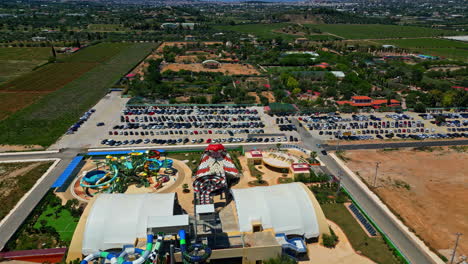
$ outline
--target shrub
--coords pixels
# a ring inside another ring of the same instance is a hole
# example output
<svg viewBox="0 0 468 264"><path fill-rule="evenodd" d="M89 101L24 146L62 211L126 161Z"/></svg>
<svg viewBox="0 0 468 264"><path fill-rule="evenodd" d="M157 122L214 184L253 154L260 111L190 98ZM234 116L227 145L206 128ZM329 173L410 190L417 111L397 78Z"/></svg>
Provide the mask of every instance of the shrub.
<svg viewBox="0 0 468 264"><path fill-rule="evenodd" d="M322 239L323 237L323 246L330 248L334 248L338 242L339 241L338 237L330 227L330 235L326 234L323 234Z"/></svg>

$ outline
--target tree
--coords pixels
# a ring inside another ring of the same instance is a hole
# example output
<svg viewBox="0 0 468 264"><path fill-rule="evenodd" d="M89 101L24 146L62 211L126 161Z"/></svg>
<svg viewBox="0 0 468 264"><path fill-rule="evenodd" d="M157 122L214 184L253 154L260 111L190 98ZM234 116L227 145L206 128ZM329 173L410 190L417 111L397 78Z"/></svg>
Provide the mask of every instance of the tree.
<svg viewBox="0 0 468 264"><path fill-rule="evenodd" d="M338 242L339 241L338 238L332 229L330 227L330 235L327 234L323 234L322 238L323 240L323 245L326 247L330 248L334 248Z"/></svg>
<svg viewBox="0 0 468 264"><path fill-rule="evenodd" d="M287 80L286 87L287 85L288 90L293 90L294 88L298 88L299 84L299 83L294 77L290 76L289 76Z"/></svg>
<svg viewBox="0 0 468 264"><path fill-rule="evenodd" d="M310 153L310 158L312 162L315 162L317 157L317 152L313 151Z"/></svg>
<svg viewBox="0 0 468 264"><path fill-rule="evenodd" d="M51 52L53 57L56 58L56 52L53 46L51 46Z"/></svg>
<svg viewBox="0 0 468 264"><path fill-rule="evenodd" d="M295 96L301 92L301 89L299 88L295 88L292 90L292 94Z"/></svg>
<svg viewBox="0 0 468 264"><path fill-rule="evenodd" d="M262 174L258 174L257 176L256 174L257 183L261 184L264 183L263 177Z"/></svg>
<svg viewBox="0 0 468 264"><path fill-rule="evenodd" d="M442 106L447 107L453 106L455 100L456 92L454 91L449 91L445 93L444 92L442 99Z"/></svg>
<svg viewBox="0 0 468 264"><path fill-rule="evenodd" d="M425 113L426 111L426 105L420 102L416 104L414 108L414 111L420 113Z"/></svg>

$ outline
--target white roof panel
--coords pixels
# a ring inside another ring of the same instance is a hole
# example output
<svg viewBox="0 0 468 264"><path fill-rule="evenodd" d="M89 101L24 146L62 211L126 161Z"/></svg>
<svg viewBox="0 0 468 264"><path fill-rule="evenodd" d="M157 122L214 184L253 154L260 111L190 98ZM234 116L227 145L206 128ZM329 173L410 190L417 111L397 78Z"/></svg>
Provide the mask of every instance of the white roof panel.
<svg viewBox="0 0 468 264"><path fill-rule="evenodd" d="M175 193L159 194L148 194L100 194L96 199L92 207L88 216L85 228L82 246L82 253L86 255L93 253L99 250L104 250L117 247L121 247L126 244L133 244L136 238L146 237L148 221L149 216L172 216L175 199Z"/></svg>
<svg viewBox="0 0 468 264"><path fill-rule="evenodd" d="M252 232L252 222L261 222L263 229L273 228L276 233L284 233L287 235L305 235L306 238L318 237L320 234L316 213L309 195L303 187L298 183L292 183L288 184L283 184L265 187L259 187L243 189L231 189L233 195L237 210L240 232Z"/></svg>

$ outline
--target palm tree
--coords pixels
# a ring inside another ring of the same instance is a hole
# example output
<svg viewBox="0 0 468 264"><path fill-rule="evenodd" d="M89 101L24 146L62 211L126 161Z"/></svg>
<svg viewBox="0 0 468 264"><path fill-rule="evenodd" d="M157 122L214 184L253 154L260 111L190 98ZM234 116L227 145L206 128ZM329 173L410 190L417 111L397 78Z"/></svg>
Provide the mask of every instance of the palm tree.
<svg viewBox="0 0 468 264"><path fill-rule="evenodd" d="M317 157L317 152L313 151L310 153L310 159L311 161L315 161Z"/></svg>

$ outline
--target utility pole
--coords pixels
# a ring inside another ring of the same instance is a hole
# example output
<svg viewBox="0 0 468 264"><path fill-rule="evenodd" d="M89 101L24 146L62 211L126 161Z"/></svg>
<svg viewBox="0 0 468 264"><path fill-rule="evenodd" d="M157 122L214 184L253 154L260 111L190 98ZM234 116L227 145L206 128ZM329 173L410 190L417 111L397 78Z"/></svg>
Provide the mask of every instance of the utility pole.
<svg viewBox="0 0 468 264"><path fill-rule="evenodd" d="M459 232L458 231L455 235L457 236L454 248L453 250L451 259L450 264L454 264L453 263L456 253L456 251L457 249L460 236L464 235L463 234Z"/></svg>
<svg viewBox="0 0 468 264"><path fill-rule="evenodd" d="M340 144L340 140L342 140L338 137L337 144L334 146L336 146L335 153L337 152ZM342 135L341 130L338 131L338 136L340 136Z"/></svg>
<svg viewBox="0 0 468 264"><path fill-rule="evenodd" d="M376 184L378 172L379 164L380 166L381 162L376 162L376 165L374 179L374 183L373 185L375 189L376 185Z"/></svg>
<svg viewBox="0 0 468 264"><path fill-rule="evenodd" d="M338 184L335 196L338 197L339 194L341 190L342 173L342 172L340 169L338 176Z"/></svg>

